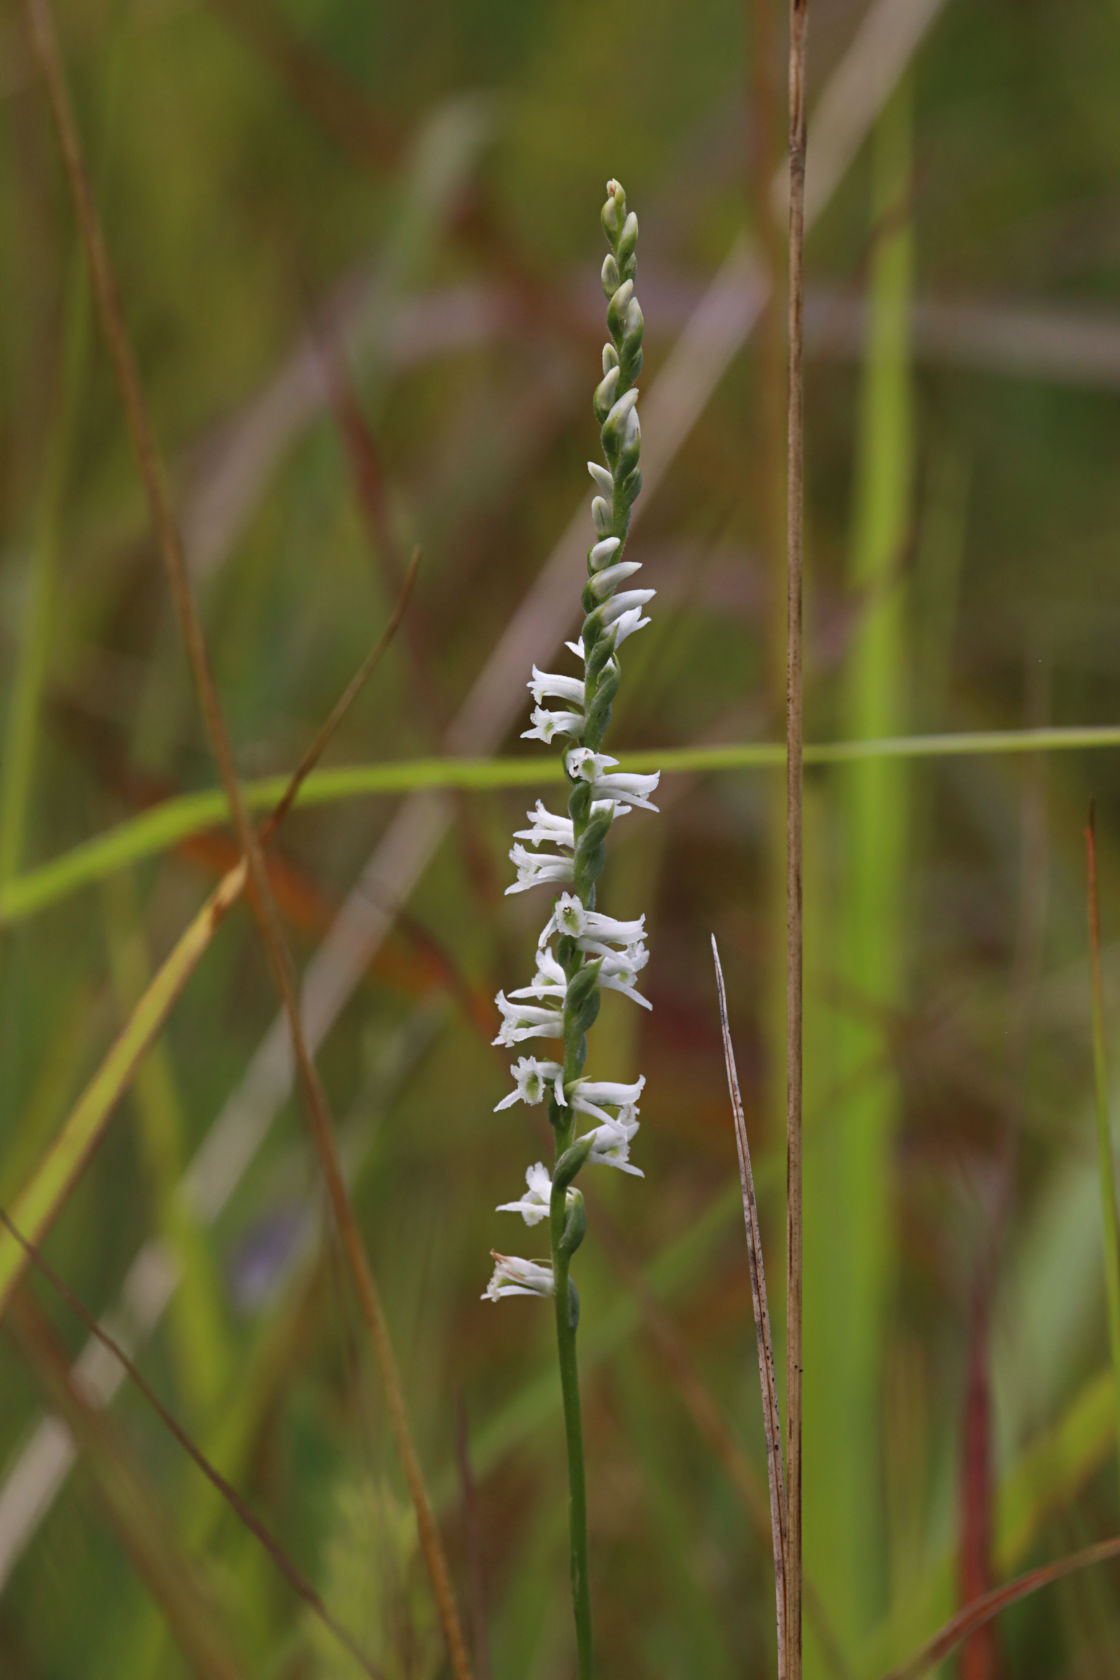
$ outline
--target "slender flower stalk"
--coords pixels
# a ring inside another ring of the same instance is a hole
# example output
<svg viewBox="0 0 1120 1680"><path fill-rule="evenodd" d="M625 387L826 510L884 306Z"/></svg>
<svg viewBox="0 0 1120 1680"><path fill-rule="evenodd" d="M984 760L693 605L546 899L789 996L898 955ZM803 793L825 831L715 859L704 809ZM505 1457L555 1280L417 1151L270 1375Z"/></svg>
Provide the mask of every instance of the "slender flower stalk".
<svg viewBox="0 0 1120 1680"><path fill-rule="evenodd" d="M591 1680L592 1654L584 1462L576 1349L579 1302L569 1269L587 1228L584 1200L574 1181L585 1164L612 1166L629 1175L644 1176L629 1159L645 1077L630 1082L586 1077L587 1039L606 987L649 1009L635 982L648 961L644 915L624 922L598 910L596 900L608 834L615 819L637 809L653 811L659 776L624 773L602 749L621 675L619 648L650 620L643 614L655 591L628 587L641 565L623 557L633 504L641 487L637 378L642 365L643 316L634 291L638 224L618 181L611 180L601 218L609 249L601 270L609 333L593 403L605 463L587 463L596 491L590 506L595 541L588 551L582 634L567 646L583 666L581 676L531 670L532 723L524 738L562 742L569 793L567 815L551 813L539 800L509 854L517 871L511 894L543 884L561 888L538 940L535 974L530 984L496 997L503 1024L494 1043L511 1047L539 1037L557 1046L548 1060L523 1055L510 1069L515 1088L496 1107L547 1102L556 1148L551 1174L540 1161L527 1169L525 1193L499 1210L519 1213L529 1227L548 1221L548 1262L498 1255L485 1299L525 1294L553 1296L569 1470L571 1575L580 1680Z"/></svg>

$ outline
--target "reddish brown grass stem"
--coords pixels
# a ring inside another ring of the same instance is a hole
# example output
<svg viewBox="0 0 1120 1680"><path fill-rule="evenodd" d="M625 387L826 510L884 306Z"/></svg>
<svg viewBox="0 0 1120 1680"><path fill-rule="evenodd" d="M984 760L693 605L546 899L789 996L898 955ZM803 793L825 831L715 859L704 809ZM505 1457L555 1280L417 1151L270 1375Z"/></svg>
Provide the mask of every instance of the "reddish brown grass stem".
<svg viewBox="0 0 1120 1680"><path fill-rule="evenodd" d="M803 961L802 868L803 638L802 607L804 478L803 349L804 242L806 131L805 44L808 0L789 0L789 217L787 507L787 851L786 896L787 946L786 1118L787 1136L786 1457L787 1551L786 1561L785 1634L788 1680L801 1680L802 1660L802 1198L802 965Z"/></svg>
<svg viewBox="0 0 1120 1680"><path fill-rule="evenodd" d="M967 1605L942 1628L917 1654L901 1667L892 1671L886 1680L918 1680L957 1649L965 1640L1009 1606L1078 1571L1120 1557L1120 1537L1113 1537L1031 1571L993 1590Z"/></svg>

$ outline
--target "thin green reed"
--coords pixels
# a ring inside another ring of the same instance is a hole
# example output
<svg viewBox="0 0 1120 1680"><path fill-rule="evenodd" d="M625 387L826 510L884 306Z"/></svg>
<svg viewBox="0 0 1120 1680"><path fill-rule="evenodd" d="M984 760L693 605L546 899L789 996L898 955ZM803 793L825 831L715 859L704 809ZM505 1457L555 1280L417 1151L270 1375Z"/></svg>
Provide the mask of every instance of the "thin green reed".
<svg viewBox="0 0 1120 1680"><path fill-rule="evenodd" d="M881 1511L880 1403L891 1256L891 1161L898 1097L885 1028L898 1006L902 971L903 877L907 828L908 775L901 765L869 760L850 770L834 788L832 831L840 841L826 969L836 1001L823 1054L831 1077L846 1094L813 1165L805 1215L808 1253L806 1342L814 1346L805 1401L806 1452L815 1467L807 1488L806 1547L841 1638L850 1648L881 1612L885 1563ZM906 719L907 617L901 578L910 517L912 478L911 407L908 326L913 251L908 208L910 172L910 99L905 82L879 117L874 137L872 211L875 243L869 272L869 317L856 454L850 585L861 615L846 659L840 731L850 741L887 735Z"/></svg>
<svg viewBox="0 0 1120 1680"><path fill-rule="evenodd" d="M1104 994L1101 954L1101 927L1097 867L1094 807L1091 802L1086 832L1092 1040L1095 1102L1109 1338L1113 1372L1114 1401L1117 1415L1117 1465L1120 1472L1120 1219L1117 1202L1115 1152L1113 1141L1109 1099Z"/></svg>
<svg viewBox="0 0 1120 1680"><path fill-rule="evenodd" d="M593 1673L586 1490L576 1342L580 1308L570 1266L587 1230L584 1199L574 1181L586 1162L608 1165L642 1176L628 1160L644 1078L629 1082L587 1078L588 1034L598 1015L604 986L648 1008L635 983L648 958L643 918L619 922L595 907L612 822L636 808L648 809L660 775L617 772L617 760L601 751L621 677L620 646L650 621L642 615L654 591L625 587L640 565L622 558L634 502L641 488L637 379L642 363L643 318L634 290L638 225L618 181L608 182L601 220L609 248L602 270L609 333L593 403L600 426L604 464L588 463L597 493L590 504L595 540L588 551L582 636L567 646L584 667L582 677L534 671L529 685L535 704L526 738L565 742L563 763L569 791L567 816L553 814L538 800L510 853L518 873L510 893L547 883L563 887L538 940L536 975L529 985L496 1000L504 1021L496 1043L510 1047L538 1037L560 1042L563 1060L521 1056L511 1069L516 1088L496 1107L547 1102L555 1143L552 1173L539 1161L527 1170L525 1194L499 1210L519 1213L530 1227L548 1220L549 1254L546 1262L494 1254L495 1270L486 1295L495 1300L514 1293L553 1297L569 1477L570 1572L580 1680Z"/></svg>

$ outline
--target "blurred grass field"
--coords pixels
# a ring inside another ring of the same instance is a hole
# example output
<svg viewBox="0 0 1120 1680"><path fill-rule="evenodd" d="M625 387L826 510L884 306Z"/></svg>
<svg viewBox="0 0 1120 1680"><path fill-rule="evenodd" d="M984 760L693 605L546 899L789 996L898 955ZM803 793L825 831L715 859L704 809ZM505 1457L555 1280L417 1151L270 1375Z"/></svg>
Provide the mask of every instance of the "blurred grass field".
<svg viewBox="0 0 1120 1680"><path fill-rule="evenodd" d="M479 1300L507 1200L541 1142L518 1113L491 1113L508 1082L490 998L523 968L539 905L504 897L510 829L557 774L554 757L522 742L530 663L547 666L577 621L601 317L599 205L606 176L619 175L641 220L646 486L631 542L659 591L653 627L629 650L615 749L665 766L659 821L622 827L603 882L615 915L648 911L652 1018L603 1005L619 1062L646 1073L641 1183L598 1185L579 1273L594 1599L602 1675L703 1680L773 1674L773 1597L754 1333L708 935L719 935L755 1164L777 1332L783 1267L781 760L703 754L782 738L782 442L773 436L785 312L769 308L784 140L784 9L734 5L284 4L272 0L58 0L56 23L79 126L238 759L262 816L390 616L413 547L423 559L400 633L326 750L332 795L291 812L269 864L465 1623L479 1680L560 1680L571 1672L562 1437L548 1314ZM807 273L807 741L897 745L806 765L805 1515L809 1676L882 1680L962 1603L1009 1576L1120 1531L1093 1056L1084 828L1095 799L1107 1072L1120 972L1120 598L1119 7L812 0ZM0 289L0 1206L13 1212L79 1102L106 1114L104 1058L170 952L185 984L69 1193L46 1183L44 1255L92 1313L109 1315L146 1379L388 1678L449 1674L377 1372L333 1241L253 916L238 902L187 961L177 942L237 861L99 326L23 10L0 17ZM57 1293L32 1276L7 1306L0 1387L0 1675L5 1680L174 1680L190 1673L319 1680L358 1673L119 1370ZM1115 1680L1120 1566L1106 1562L1024 1601L935 1672L972 1680ZM991 750L923 752L922 737L994 733ZM66 1391L66 1362L77 1358L105 1410ZM0 1238L0 1299L17 1251Z"/></svg>

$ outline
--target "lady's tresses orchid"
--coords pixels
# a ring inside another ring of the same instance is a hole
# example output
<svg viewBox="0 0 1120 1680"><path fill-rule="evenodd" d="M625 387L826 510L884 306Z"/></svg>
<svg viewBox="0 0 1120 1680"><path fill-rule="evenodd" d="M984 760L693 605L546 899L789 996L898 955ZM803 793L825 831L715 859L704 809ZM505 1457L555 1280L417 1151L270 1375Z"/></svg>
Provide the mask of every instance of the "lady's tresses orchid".
<svg viewBox="0 0 1120 1680"><path fill-rule="evenodd" d="M571 882L574 877L574 858L560 854L532 853L523 846L515 844L509 855L517 868L517 879L506 890L506 895L523 891L533 886L549 882Z"/></svg>
<svg viewBox="0 0 1120 1680"><path fill-rule="evenodd" d="M587 748L575 748L566 754L566 769L571 780L581 779L590 783L593 795L605 800L616 800L626 804L656 812L657 808L649 800L649 794L656 790L660 779L660 772L647 775L613 772L611 768L619 763L617 759L605 754L592 752Z"/></svg>
<svg viewBox="0 0 1120 1680"><path fill-rule="evenodd" d="M556 1289L552 1267L533 1261L510 1256L503 1256L492 1250L492 1257L495 1262L494 1272L483 1298L496 1301L506 1296L517 1295L551 1296Z"/></svg>
<svg viewBox="0 0 1120 1680"><path fill-rule="evenodd" d="M644 938L644 914L636 920L621 921L588 908L576 894L564 892L556 902L553 911L538 940L539 947L545 945L554 932L572 939L582 946L591 940L630 947Z"/></svg>
<svg viewBox="0 0 1120 1680"><path fill-rule="evenodd" d="M573 1584L581 1680L590 1676L590 1615L587 1588L585 1499L575 1348L578 1302L568 1271L587 1227L583 1196L573 1183L584 1164L611 1166L629 1175L643 1176L629 1160L645 1078L626 1082L586 1078L587 1035L598 1014L603 989L615 990L647 1010L652 1006L635 985L648 960L644 916L621 921L595 908L606 838L616 817L650 809L660 776L626 772L601 748L622 674L618 649L650 620L643 614L655 591L628 586L641 564L623 557L633 505L641 486L637 378L642 364L643 317L634 290L638 225L619 183L610 181L601 218L610 248L601 272L610 334L593 400L605 463L588 463L595 490L591 510L594 540L588 552L582 633L567 645L582 665L582 675L545 672L534 665L529 683L534 708L525 738L567 742L563 763L569 786L567 814L552 813L539 800L510 851L517 878L507 891L516 894L542 884L561 888L537 942L536 971L530 983L496 999L503 1022L494 1043L509 1047L537 1037L561 1043L563 1061L522 1057L510 1068L515 1087L496 1107L547 1102L557 1152L551 1175L540 1161L527 1170L525 1195L499 1209L520 1214L530 1227L548 1218L551 1264L495 1255L496 1268L485 1296L494 1301L513 1294L554 1295L570 1474Z"/></svg>
<svg viewBox="0 0 1120 1680"><path fill-rule="evenodd" d="M503 992L498 992L496 1001L503 1018L503 1025L493 1043L499 1045L510 1046L532 1037L562 1038L564 1034L564 1020L562 1010L536 1007L508 1000Z"/></svg>
<svg viewBox="0 0 1120 1680"><path fill-rule="evenodd" d="M534 1226L548 1216L552 1184L551 1176L543 1163L538 1162L528 1168L526 1174L527 1189L525 1195L517 1201L499 1205L498 1211L508 1211L520 1213L527 1225Z"/></svg>
<svg viewBox="0 0 1120 1680"><path fill-rule="evenodd" d="M495 1105L495 1112L511 1106L518 1101L531 1105L540 1105L551 1087L554 1101L562 1105L566 1102L563 1086L563 1069L559 1063L530 1057L522 1057L509 1069L515 1080L515 1090Z"/></svg>

